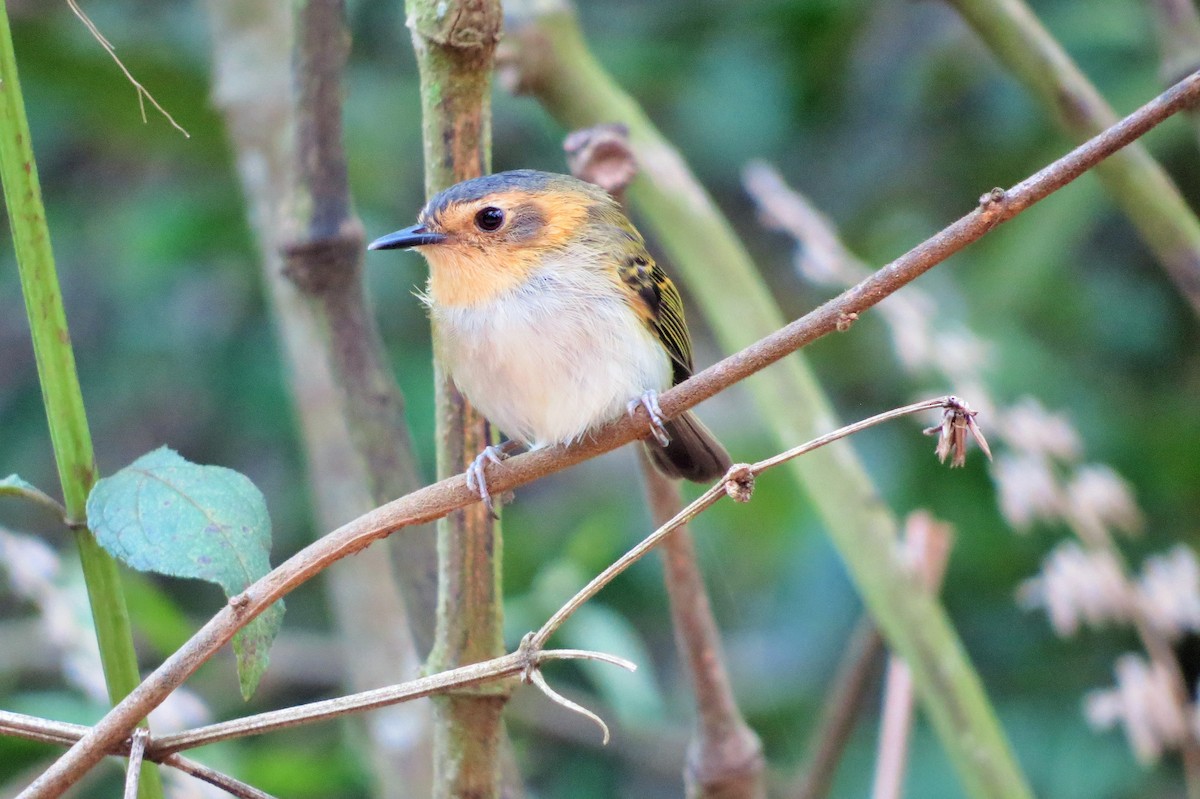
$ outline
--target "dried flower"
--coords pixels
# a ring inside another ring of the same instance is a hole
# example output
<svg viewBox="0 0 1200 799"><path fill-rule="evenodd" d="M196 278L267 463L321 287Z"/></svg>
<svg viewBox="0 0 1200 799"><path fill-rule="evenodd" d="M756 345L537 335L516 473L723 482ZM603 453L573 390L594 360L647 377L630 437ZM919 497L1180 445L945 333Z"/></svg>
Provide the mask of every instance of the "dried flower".
<svg viewBox="0 0 1200 799"><path fill-rule="evenodd" d="M1157 629L1170 638L1175 639L1189 631L1200 631L1200 566L1193 552L1182 544L1173 548L1169 553L1148 558L1143 565L1142 574L1137 586L1137 599L1145 615Z"/></svg>
<svg viewBox="0 0 1200 799"><path fill-rule="evenodd" d="M1089 552L1072 540L1058 545L1044 561L1041 574L1022 583L1018 590L1018 600L1025 608L1044 608L1056 633L1064 638L1074 635L1083 624L1097 628L1106 622L1128 620L1133 600L1129 585L1119 565L1111 555L1102 551Z"/></svg>
<svg viewBox="0 0 1200 799"><path fill-rule="evenodd" d="M990 460L992 456L989 447L975 420L976 412L971 410L966 402L956 397L946 397L943 407L943 419L941 425L929 428L924 431L927 435L938 435L938 442L935 452L942 463L953 452L951 467L959 467L965 464L968 432L972 436Z"/></svg>
<svg viewBox="0 0 1200 799"><path fill-rule="evenodd" d="M1134 498L1131 486L1111 468L1102 464L1091 464L1079 468L1075 475L1066 488L1067 498L1066 520L1080 537L1086 540L1096 540L1106 537L1109 529L1131 534L1140 533L1143 527L1143 518Z"/></svg>
<svg viewBox="0 0 1200 799"><path fill-rule="evenodd" d="M1092 692L1085 699L1085 717L1094 729L1105 730L1123 722L1128 742L1140 763L1149 764L1156 762L1163 752L1179 748L1188 732L1188 713L1176 700L1172 685L1172 676L1160 665L1147 662L1141 655L1125 654L1116 661L1115 670L1117 684L1114 689Z"/></svg>

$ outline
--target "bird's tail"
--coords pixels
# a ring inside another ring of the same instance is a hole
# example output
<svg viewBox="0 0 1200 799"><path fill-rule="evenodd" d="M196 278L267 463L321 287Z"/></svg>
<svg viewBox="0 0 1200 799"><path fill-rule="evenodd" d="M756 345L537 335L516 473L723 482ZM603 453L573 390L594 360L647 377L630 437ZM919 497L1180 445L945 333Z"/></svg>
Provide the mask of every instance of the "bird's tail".
<svg viewBox="0 0 1200 799"><path fill-rule="evenodd" d="M643 442L651 461L659 471L672 478L683 478L699 483L711 482L725 474L732 464L729 454L697 417L690 411L664 424L671 441L664 448L651 439Z"/></svg>

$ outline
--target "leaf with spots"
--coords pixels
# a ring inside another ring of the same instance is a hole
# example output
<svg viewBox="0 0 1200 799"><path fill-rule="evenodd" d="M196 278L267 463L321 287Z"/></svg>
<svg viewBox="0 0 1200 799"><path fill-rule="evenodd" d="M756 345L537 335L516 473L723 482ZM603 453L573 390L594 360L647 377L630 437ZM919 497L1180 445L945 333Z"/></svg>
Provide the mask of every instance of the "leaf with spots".
<svg viewBox="0 0 1200 799"><path fill-rule="evenodd" d="M110 477L98 480L87 501L88 524L103 548L132 568L171 576L200 579L219 584L229 598L269 572L270 524L264 497L248 478L228 468L193 464L165 446L147 454ZM280 600L239 631L233 641L243 698L251 696L267 664L270 646L282 623L283 605Z"/></svg>

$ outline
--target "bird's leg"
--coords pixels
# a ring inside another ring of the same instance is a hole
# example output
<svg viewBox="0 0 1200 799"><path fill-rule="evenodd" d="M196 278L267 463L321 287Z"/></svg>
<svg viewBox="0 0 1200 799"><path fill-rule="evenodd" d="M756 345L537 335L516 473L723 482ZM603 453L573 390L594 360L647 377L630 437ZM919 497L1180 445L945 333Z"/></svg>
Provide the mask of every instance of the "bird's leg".
<svg viewBox="0 0 1200 799"><path fill-rule="evenodd" d="M660 446L666 447L670 442L670 437L665 428L665 424L662 418L662 412L658 402L658 393L653 390L647 390L641 396L630 401L627 406L627 412L630 416L634 415L639 405L645 408L649 416L652 434Z"/></svg>
<svg viewBox="0 0 1200 799"><path fill-rule="evenodd" d="M498 445L490 445L484 448L474 459L465 472L468 489L477 493L491 514L496 517L493 501L488 489L485 474L486 463L500 464L503 459L511 455L521 446L520 442L509 439Z"/></svg>

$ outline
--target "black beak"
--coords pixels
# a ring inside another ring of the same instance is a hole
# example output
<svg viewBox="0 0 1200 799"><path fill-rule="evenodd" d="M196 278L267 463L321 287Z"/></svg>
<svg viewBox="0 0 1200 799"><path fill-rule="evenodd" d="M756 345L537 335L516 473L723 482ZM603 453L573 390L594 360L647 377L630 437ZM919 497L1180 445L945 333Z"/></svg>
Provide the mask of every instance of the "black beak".
<svg viewBox="0 0 1200 799"><path fill-rule="evenodd" d="M367 250L400 249L443 243L448 239L444 234L428 231L424 226L418 224L381 237L368 244Z"/></svg>

